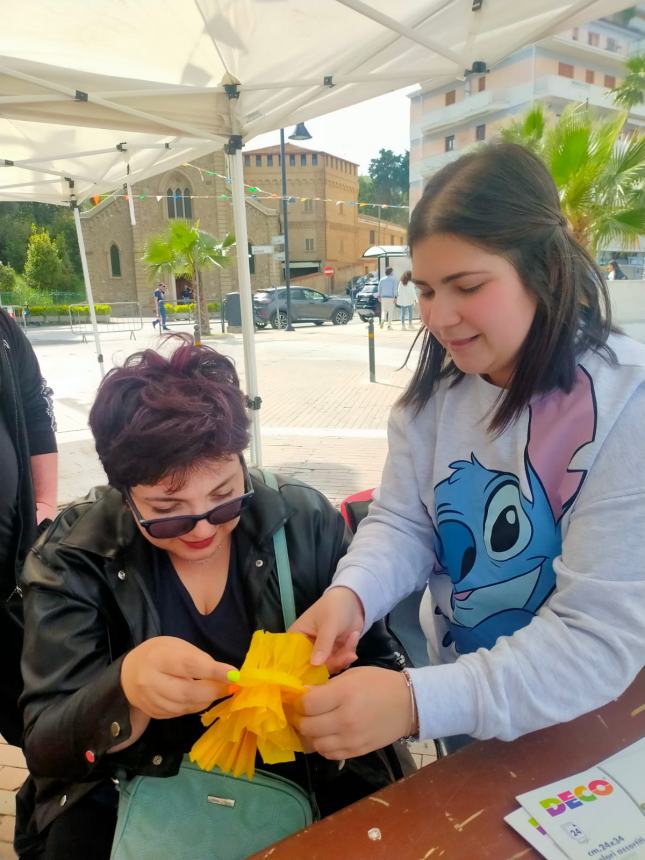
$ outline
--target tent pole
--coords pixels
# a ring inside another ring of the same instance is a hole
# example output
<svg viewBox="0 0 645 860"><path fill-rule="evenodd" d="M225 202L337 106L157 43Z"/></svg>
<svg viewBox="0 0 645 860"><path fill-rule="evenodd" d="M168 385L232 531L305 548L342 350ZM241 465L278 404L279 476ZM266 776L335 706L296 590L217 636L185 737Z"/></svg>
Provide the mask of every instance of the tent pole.
<svg viewBox="0 0 645 860"><path fill-rule="evenodd" d="M83 273L86 293L96 348L97 358L99 366L101 377L105 375L103 354L102 353L94 303L87 261L78 205L73 205L74 217Z"/></svg>
<svg viewBox="0 0 645 860"><path fill-rule="evenodd" d="M246 219L242 153L240 148L236 148L234 152L228 150L235 237L242 326L246 387L250 412L252 433L250 447L253 465L260 466L262 461L259 409L261 402L258 392L254 334L255 334L251 285L248 252L248 237Z"/></svg>

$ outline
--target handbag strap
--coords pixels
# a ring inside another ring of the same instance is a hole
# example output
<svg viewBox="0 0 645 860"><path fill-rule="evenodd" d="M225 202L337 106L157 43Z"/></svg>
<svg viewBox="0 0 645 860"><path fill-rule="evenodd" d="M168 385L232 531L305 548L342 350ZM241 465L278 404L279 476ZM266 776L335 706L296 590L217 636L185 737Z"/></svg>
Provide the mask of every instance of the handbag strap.
<svg viewBox="0 0 645 860"><path fill-rule="evenodd" d="M273 536L273 540L279 584L281 602L285 631L295 622L296 618L295 604L289 558L284 524ZM266 485L279 492L279 487L275 476L270 470L260 469Z"/></svg>

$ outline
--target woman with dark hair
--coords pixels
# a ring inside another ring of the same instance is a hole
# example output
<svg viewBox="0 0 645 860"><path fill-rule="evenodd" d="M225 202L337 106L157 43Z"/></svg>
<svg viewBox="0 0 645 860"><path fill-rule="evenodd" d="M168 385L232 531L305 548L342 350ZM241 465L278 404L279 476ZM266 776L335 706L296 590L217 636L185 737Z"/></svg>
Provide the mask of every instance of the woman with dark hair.
<svg viewBox="0 0 645 860"><path fill-rule="evenodd" d="M607 290L597 265L572 234L561 211L557 189L541 160L517 145L498 144L465 155L432 177L410 219L409 243L425 329L418 368L389 421L389 452L379 492L326 594L296 622L295 628L316 638L312 663L323 662L414 590L427 586L420 612L431 664L403 675L377 669L353 668L303 697L300 730L322 754L334 760L368 751L404 734L426 738L460 735L508 740L597 708L625 691L645 662L645 543L642 538L645 515L645 347L612 330Z"/></svg>
<svg viewBox="0 0 645 860"><path fill-rule="evenodd" d="M627 279L627 277L621 268L616 260L612 259L608 265L608 269L607 280L620 280Z"/></svg>
<svg viewBox="0 0 645 860"><path fill-rule="evenodd" d="M284 631L272 535L285 525L297 611L302 612L321 595L349 541L341 516L319 492L295 480L277 477L279 491L265 484L262 472L246 469L243 454L249 439L245 402L232 361L212 350L183 342L168 359L150 349L127 358L124 367L111 370L101 384L89 418L98 453L110 483L63 511L31 551L25 570L26 633L23 660L26 758L37 787L36 826L46 844L46 858L108 858L115 826L117 795L113 779L136 775L170 777L178 772L182 758L204 731L198 714L227 692L226 670L242 664L254 630ZM317 756L297 756L295 763L274 767L279 774L312 791L322 812L329 812L391 781L403 772L391 750L348 763L342 770ZM403 661L383 624L376 623L359 650L363 661L396 669ZM162 833L145 856L165 857Z"/></svg>
<svg viewBox="0 0 645 860"><path fill-rule="evenodd" d="M405 329L405 320L407 315L408 321L408 328L413 329L413 314L414 308L418 301L415 285L412 279L412 274L410 270L403 272L397 290L397 304L400 310L400 316L402 329Z"/></svg>

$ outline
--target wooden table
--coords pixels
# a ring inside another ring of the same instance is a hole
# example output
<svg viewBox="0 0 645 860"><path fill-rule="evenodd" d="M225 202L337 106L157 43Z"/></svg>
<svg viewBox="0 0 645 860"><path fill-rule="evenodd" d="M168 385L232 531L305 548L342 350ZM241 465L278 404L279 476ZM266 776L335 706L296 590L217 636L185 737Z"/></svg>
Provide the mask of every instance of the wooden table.
<svg viewBox="0 0 645 860"><path fill-rule="evenodd" d="M315 824L309 828L255 855L256 860L360 860L473 860L515 860L540 856L502 820L518 806L516 795L585 769L645 736L645 673L644 669L631 686L618 700L570 722L529 734L512 742L493 741L477 742L420 770L413 775ZM368 832L375 827L381 832L379 840L370 839Z"/></svg>

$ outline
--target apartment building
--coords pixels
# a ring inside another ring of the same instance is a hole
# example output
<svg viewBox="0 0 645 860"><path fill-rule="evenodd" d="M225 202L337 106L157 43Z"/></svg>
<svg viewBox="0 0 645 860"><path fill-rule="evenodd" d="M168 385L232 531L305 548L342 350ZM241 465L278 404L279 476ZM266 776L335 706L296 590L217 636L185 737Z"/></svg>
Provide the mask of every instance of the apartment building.
<svg viewBox="0 0 645 860"><path fill-rule="evenodd" d="M405 244L406 229L383 219L372 218L356 205L358 200L358 164L322 151L313 151L290 143L285 146L287 193L289 197L288 218L291 278L296 278L321 271L326 265L335 268L337 284L348 278L365 270L362 255L369 245L378 243L378 235L389 244ZM244 152L244 179L246 184L256 188L261 205L276 209L282 217L280 147L274 146ZM262 197L262 191L277 195L274 199Z"/></svg>
<svg viewBox="0 0 645 860"><path fill-rule="evenodd" d="M585 102L602 112L611 113L617 111L609 92L624 76L624 60L636 50L642 50L641 43L645 34L645 12L638 6L633 13L620 13L609 18L593 21L519 50L485 73L454 80L440 87L422 88L411 96L410 205L414 206L419 199L426 181L433 173L481 141L490 140L501 126L521 117L536 100L542 102L557 116L567 104ZM638 106L630 113L630 123L637 127L645 127L645 106Z"/></svg>

